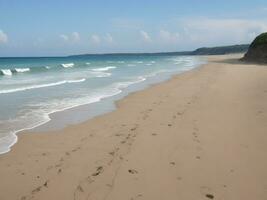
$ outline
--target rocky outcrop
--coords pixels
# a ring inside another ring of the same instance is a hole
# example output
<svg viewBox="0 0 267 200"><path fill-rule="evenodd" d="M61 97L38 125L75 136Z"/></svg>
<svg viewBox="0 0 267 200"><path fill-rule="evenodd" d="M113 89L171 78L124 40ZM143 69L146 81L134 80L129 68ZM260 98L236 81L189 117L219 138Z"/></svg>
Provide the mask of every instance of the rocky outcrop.
<svg viewBox="0 0 267 200"><path fill-rule="evenodd" d="M267 63L267 33L262 33L262 34L256 37L256 38L251 44L247 52L242 60L251 62L266 63Z"/></svg>

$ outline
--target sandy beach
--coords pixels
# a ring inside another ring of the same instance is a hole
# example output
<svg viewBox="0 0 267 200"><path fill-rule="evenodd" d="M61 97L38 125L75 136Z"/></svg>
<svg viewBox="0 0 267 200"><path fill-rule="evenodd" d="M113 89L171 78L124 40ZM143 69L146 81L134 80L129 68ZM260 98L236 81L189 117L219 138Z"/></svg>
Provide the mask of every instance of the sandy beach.
<svg viewBox="0 0 267 200"><path fill-rule="evenodd" d="M0 155L0 200L60 200L168 200L219 199L236 200L267 199L267 87L267 68L263 65L244 64L236 60L242 56L241 54L222 56L207 56L208 63L194 70L175 76L171 80L132 94L117 102L117 110L81 124L69 126L62 130L45 133L20 133L18 142L9 153Z"/></svg>

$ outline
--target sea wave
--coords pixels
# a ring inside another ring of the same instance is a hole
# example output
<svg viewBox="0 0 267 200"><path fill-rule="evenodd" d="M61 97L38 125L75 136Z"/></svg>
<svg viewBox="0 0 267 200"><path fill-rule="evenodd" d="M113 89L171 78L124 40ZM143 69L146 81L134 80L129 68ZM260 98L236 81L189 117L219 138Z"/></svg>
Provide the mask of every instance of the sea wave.
<svg viewBox="0 0 267 200"><path fill-rule="evenodd" d="M92 71L100 72L105 71L109 71L107 70L118 68L115 66L106 66L108 67L98 68L92 69Z"/></svg>
<svg viewBox="0 0 267 200"><path fill-rule="evenodd" d="M12 70L13 71L16 73L21 73L30 71L30 68L14 68L16 69Z"/></svg>
<svg viewBox="0 0 267 200"><path fill-rule="evenodd" d="M61 64L61 66L65 68L69 68L74 66L74 63L64 63L66 64Z"/></svg>
<svg viewBox="0 0 267 200"><path fill-rule="evenodd" d="M20 73L29 72L30 70L30 68L17 68L13 69L0 69L0 75L4 75L11 76L15 73Z"/></svg>
<svg viewBox="0 0 267 200"><path fill-rule="evenodd" d="M9 69L2 69L0 70L1 74L1 75L12 76L12 71Z"/></svg>
<svg viewBox="0 0 267 200"><path fill-rule="evenodd" d="M21 87L12 89L0 90L0 94L5 94L10 93L19 92L27 90L43 88L48 87L56 86L69 83L76 83L83 82L87 79L84 78L82 79L66 80L50 83L34 85L30 86Z"/></svg>

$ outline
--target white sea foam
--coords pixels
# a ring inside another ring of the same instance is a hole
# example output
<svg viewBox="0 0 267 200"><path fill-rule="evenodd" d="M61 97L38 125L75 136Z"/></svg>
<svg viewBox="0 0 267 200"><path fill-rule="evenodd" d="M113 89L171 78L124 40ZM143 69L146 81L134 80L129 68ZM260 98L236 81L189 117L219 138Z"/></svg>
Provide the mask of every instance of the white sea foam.
<svg viewBox="0 0 267 200"><path fill-rule="evenodd" d="M82 79L70 80L66 81L66 83L76 83L83 82L87 79L83 78Z"/></svg>
<svg viewBox="0 0 267 200"><path fill-rule="evenodd" d="M100 77L108 77L112 75L111 73L106 73L108 72L104 73L106 72L97 71L93 71L90 73L94 75L94 77L102 78Z"/></svg>
<svg viewBox="0 0 267 200"><path fill-rule="evenodd" d="M135 64L128 64L127 66L131 67L136 66Z"/></svg>
<svg viewBox="0 0 267 200"><path fill-rule="evenodd" d="M85 81L86 79L82 78L84 79L70 80L65 80L51 83L41 84L29 86L21 87L12 89L0 90L0 94L4 94L18 92L28 90L42 88L56 86L68 83L77 83Z"/></svg>
<svg viewBox="0 0 267 200"><path fill-rule="evenodd" d="M61 66L65 68L69 68L74 66L74 63L67 63L65 64L61 64Z"/></svg>
<svg viewBox="0 0 267 200"><path fill-rule="evenodd" d="M137 61L138 64L142 64L144 62L142 61Z"/></svg>
<svg viewBox="0 0 267 200"><path fill-rule="evenodd" d="M122 64L126 62L124 61L118 61L118 63Z"/></svg>
<svg viewBox="0 0 267 200"><path fill-rule="evenodd" d="M146 80L146 78L142 76L139 76L137 79L137 80L125 82L120 82L116 84L116 88L117 87L120 89L126 88L131 85L134 84L142 82Z"/></svg>
<svg viewBox="0 0 267 200"><path fill-rule="evenodd" d="M86 62L86 65L90 65L91 63L90 62Z"/></svg>
<svg viewBox="0 0 267 200"><path fill-rule="evenodd" d="M21 73L30 71L30 68L15 68L15 70L14 71L18 73Z"/></svg>
<svg viewBox="0 0 267 200"><path fill-rule="evenodd" d="M109 71L107 70L118 68L115 66L106 66L108 67L98 68L92 69L92 71L100 72L105 71Z"/></svg>
<svg viewBox="0 0 267 200"><path fill-rule="evenodd" d="M45 66L46 69L50 69L52 67L48 66Z"/></svg>
<svg viewBox="0 0 267 200"><path fill-rule="evenodd" d="M150 66L152 65L152 63L148 63L145 65Z"/></svg>
<svg viewBox="0 0 267 200"><path fill-rule="evenodd" d="M12 76L12 71L9 69L1 69L1 72L3 75Z"/></svg>
<svg viewBox="0 0 267 200"><path fill-rule="evenodd" d="M1 137L0 140L0 154L3 154L9 152L11 147L17 142L17 137L15 133L11 133L5 136L6 137Z"/></svg>

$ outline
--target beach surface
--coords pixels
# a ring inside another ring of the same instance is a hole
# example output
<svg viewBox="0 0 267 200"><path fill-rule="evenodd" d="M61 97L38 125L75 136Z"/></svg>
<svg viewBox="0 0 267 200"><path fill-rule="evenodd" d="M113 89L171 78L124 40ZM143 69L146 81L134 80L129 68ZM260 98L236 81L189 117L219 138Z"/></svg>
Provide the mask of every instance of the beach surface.
<svg viewBox="0 0 267 200"><path fill-rule="evenodd" d="M155 85L145 90L134 93L117 102L118 109L110 113L95 118L81 124L69 126L64 129L45 133L20 133L18 142L9 153L0 155L0 200L27 200L31 199L46 200L143 200L187 200L194 199L267 200L267 66L261 65L245 64L238 61L242 54L223 56L211 56L205 57L209 62L201 67L176 76L166 82Z"/></svg>

